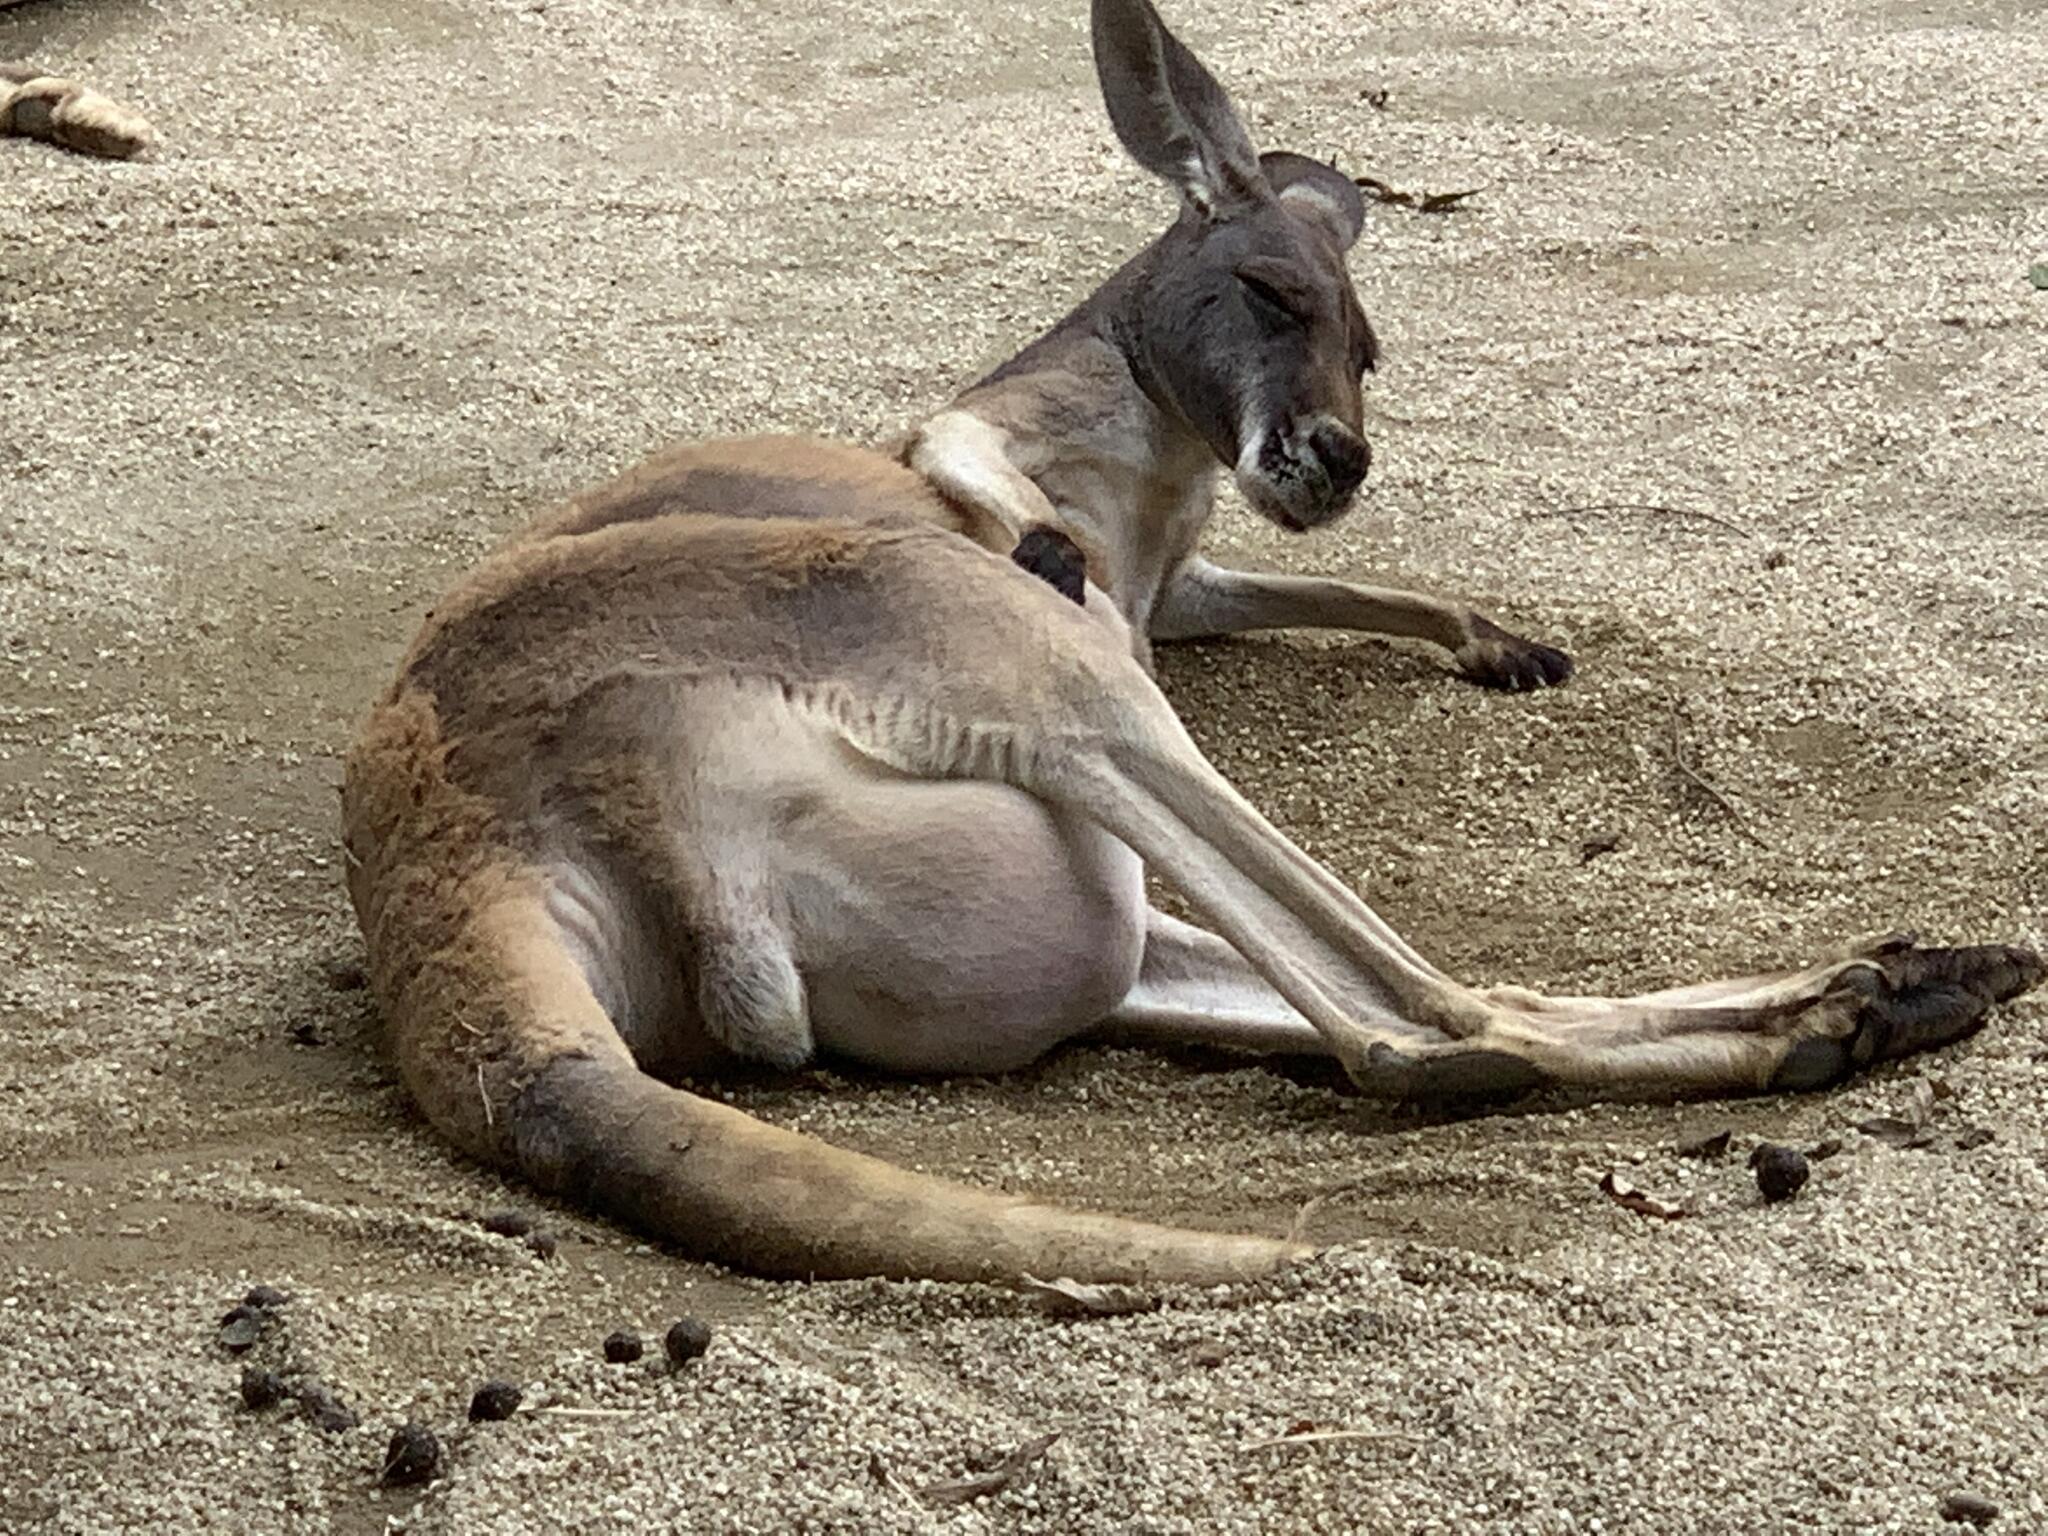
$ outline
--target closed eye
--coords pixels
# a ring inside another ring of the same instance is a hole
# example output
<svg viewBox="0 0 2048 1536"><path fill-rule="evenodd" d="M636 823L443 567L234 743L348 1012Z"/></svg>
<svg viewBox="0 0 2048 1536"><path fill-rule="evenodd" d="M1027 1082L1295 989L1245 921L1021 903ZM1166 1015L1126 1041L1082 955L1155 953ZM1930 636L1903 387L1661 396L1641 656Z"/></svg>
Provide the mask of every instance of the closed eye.
<svg viewBox="0 0 2048 1536"><path fill-rule="evenodd" d="M1239 274L1238 279L1257 308L1267 313L1270 318L1293 324L1305 323L1298 311L1277 288L1255 277Z"/></svg>

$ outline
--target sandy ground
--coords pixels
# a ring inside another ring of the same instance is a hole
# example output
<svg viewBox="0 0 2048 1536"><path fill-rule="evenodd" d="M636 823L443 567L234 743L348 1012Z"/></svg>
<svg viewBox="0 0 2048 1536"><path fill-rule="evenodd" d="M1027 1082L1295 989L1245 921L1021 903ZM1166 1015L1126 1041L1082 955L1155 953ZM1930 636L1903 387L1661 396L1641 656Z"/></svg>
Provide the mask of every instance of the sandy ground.
<svg viewBox="0 0 2048 1536"><path fill-rule="evenodd" d="M1166 216L1165 197L1116 157L1089 78L1080 0L1003 5L699 0L75 0L0 13L0 50L83 75L155 116L165 147L144 164L104 165L0 140L0 1312L0 1529L890 1531L1923 1532L1962 1487L2004 1507L1998 1530L2048 1530L2048 1007L2016 1005L1974 1043L1802 1101L1528 1112L1445 1124L1363 1108L1323 1072L1080 1050L1006 1081L903 1085L818 1073L727 1088L752 1110L918 1166L1101 1207L1342 1240L1333 1258L1281 1281L1114 1319L1056 1321L993 1289L744 1282L651 1250L453 1160L414 1122L380 1058L338 876L334 789L347 732L444 580L549 500L675 438L780 427L870 438L904 424L1053 318ZM2041 430L2048 301L2024 276L2048 251L2048 13L2026 0L1409 0L1179 1L1172 16L1238 91L1260 136L1423 191L1488 188L1454 216L1376 213L1354 266L1389 353L1372 402L1376 489L1344 526L1293 542L1227 511L1214 542L1230 558L1459 590L1581 659L1569 690L1506 700L1460 686L1431 657L1352 640L1273 639L1169 653L1163 675L1210 751L1276 818L1458 973L1596 991L1784 960L1901 922L1949 939L2048 940L2048 434ZM350 1433L241 1410L217 1317L256 1280L293 1294L258 1356L320 1372L363 1414ZM599 1339L688 1312L719 1329L708 1357L676 1377L601 1363ZM1742 1156L1756 1138L1848 1141L1790 1206L1761 1207ZM375 1488L387 1435L407 1416L447 1435L452 1470L423 1496ZM1006 1492L953 1509L911 1495L1052 1431L1062 1438ZM554 1406L613 1410L458 1429L471 1387L498 1374ZM1849 1128L1939 1088L1929 1148L1897 1151ZM551 1264L462 1216L516 1202L562 1235ZM1664 1223L1621 1211L1594 1187L1610 1166L1699 1210ZM1676 1138L1734 1127L1729 1157L1682 1161ZM1688 763L1740 807L1739 823L1673 764L1674 728ZM1260 1449L1299 1424L1363 1434Z"/></svg>

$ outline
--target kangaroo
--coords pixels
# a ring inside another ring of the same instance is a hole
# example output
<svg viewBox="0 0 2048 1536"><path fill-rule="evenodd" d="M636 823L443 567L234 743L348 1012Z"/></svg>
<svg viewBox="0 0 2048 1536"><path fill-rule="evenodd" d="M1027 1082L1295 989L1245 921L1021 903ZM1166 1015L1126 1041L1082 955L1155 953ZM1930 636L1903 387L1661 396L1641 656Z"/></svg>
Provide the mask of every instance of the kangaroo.
<svg viewBox="0 0 2048 1536"><path fill-rule="evenodd" d="M463 1151L708 1259L767 1276L1216 1282L1268 1272L1311 1251L1275 1237L1166 1228L925 1178L775 1127L673 1085L741 1058L788 1068L821 1055L903 1073L999 1073L1089 1036L1330 1055L1368 1095L1455 1100L1565 1084L1611 1096L1815 1089L1872 1062L1953 1041L2045 974L2040 958L2015 946L1928 948L1892 935L1783 971L1623 998L1465 985L1437 968L1255 810L1201 755L1148 672L1151 641L1277 625L1328 624L1429 638L1480 683L1522 688L1562 682L1569 661L1453 603L1339 583L1225 572L1196 553L1217 472L1231 471L1253 509L1286 528L1311 529L1342 512L1368 472L1360 387L1377 349L1343 265L1364 217L1356 187L1313 159L1255 152L1225 91L1142 0L1093 0L1092 47L1113 130L1132 156L1181 195L1173 224L1073 313L888 453L797 437L676 447L547 517L459 583L432 612L348 754L343 802L348 881L399 1070L428 1119ZM1177 888L1207 928L1147 905L1147 868Z"/></svg>

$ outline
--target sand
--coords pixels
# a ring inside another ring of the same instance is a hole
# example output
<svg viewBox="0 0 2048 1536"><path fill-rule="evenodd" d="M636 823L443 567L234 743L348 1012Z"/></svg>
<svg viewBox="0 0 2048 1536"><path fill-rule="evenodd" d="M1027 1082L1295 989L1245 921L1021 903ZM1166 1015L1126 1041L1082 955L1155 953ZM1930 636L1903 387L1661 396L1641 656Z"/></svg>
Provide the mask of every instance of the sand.
<svg viewBox="0 0 2048 1536"><path fill-rule="evenodd" d="M1962 1488L2002 1506L1997 1530L2048 1530L2048 1006L2017 1004L1970 1044L1807 1098L1434 1119L1361 1106L1324 1070L1079 1050L1004 1081L897 1084L824 1071L725 1088L754 1112L920 1167L1104 1209L1310 1235L1340 1246L1311 1269L1229 1293L1168 1292L1139 1315L1062 1321L993 1288L755 1283L688 1263L460 1163L413 1119L380 1054L338 873L334 791L347 734L444 582L534 512L672 439L778 427L871 439L909 423L1060 313L1167 216L1168 199L1117 156L1092 87L1079 0L999 6L505 0L73 3L6 8L0 50L82 77L152 115L163 147L127 165L0 140L0 1418L0 1527L10 1531L814 1531L1930 1532ZM1453 215L1377 209L1353 265L1387 352L1370 400L1375 486L1342 526L1293 540L1226 507L1211 543L1223 558L1458 592L1580 659L1569 689L1506 699L1460 685L1433 656L1345 638L1272 638L1167 652L1162 677L1223 769L1444 965L1469 978L1605 991L1784 961L1896 924L1945 940L2048 940L2048 437L2041 416L2048 301L2025 274L2048 255L2048 13L2022 0L1177 3L1170 16L1234 87L1259 137L1422 192L1485 188ZM255 1281L292 1295L253 1357L319 1372L363 1417L348 1433L240 1408L218 1318ZM681 1373L603 1363L600 1340L690 1313L714 1325L711 1351ZM1758 1139L1846 1142L1794 1202L1764 1208L1743 1159ZM388 1435L410 1417L443 1435L449 1471L424 1491L376 1488ZM524 1383L530 1404L613 1411L461 1428L470 1390L488 1375ZM916 1494L1057 1433L1007 1489L952 1507ZM1596 1183L1611 1167L1696 1213L1660 1222L1608 1202ZM550 1262L466 1216L512 1204L560 1235ZM1851 1127L1924 1109L1932 1145L1898 1150ZM1677 1140L1733 1128L1723 1159L1680 1159Z"/></svg>

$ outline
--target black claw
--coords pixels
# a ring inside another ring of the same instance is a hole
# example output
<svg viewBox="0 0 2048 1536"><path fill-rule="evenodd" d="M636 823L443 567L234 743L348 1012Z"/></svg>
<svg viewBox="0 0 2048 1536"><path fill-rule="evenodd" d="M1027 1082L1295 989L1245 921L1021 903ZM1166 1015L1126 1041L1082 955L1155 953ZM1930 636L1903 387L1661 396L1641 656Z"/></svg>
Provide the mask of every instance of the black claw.
<svg viewBox="0 0 2048 1536"><path fill-rule="evenodd" d="M1850 1034L1840 1038L1810 1038L1795 1042L1772 1078L1772 1089L1803 1090L1838 1083L1860 1067L1951 1044L1980 1030L1993 1006L2023 994L2048 979L2048 964L2035 952L2018 946L1987 945L1966 947L1888 949L1869 964L1852 966L1835 979L1831 992L1854 994L1857 1018Z"/></svg>
<svg viewBox="0 0 2048 1536"><path fill-rule="evenodd" d="M2018 946L1986 945L1955 948L1912 949L1887 957L1884 967L1856 967L1841 978L1866 998L1849 1050L1860 1063L1885 1060L1961 1040L1980 1028L1990 1008L2030 990L2048 974L2040 956Z"/></svg>

